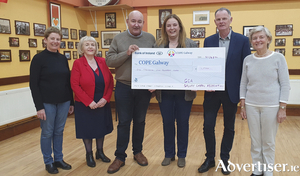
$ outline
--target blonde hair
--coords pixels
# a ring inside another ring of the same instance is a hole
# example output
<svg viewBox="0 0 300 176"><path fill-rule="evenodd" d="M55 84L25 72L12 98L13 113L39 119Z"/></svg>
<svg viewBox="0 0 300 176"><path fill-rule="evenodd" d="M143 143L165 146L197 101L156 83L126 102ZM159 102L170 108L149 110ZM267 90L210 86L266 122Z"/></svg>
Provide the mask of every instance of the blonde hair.
<svg viewBox="0 0 300 176"><path fill-rule="evenodd" d="M253 28L249 34L249 39L251 44L253 34L257 33L258 32L262 32L262 31L266 34L267 38L271 41L267 44L267 48L269 48L269 46L272 41L272 35L270 31L265 27L261 26L256 26L258 27Z"/></svg>
<svg viewBox="0 0 300 176"><path fill-rule="evenodd" d="M172 18L176 19L178 23L180 28L178 41L178 45L182 47L180 48L184 48L186 47L185 43L186 37L186 33L184 28L182 24L182 22L179 17L175 14L171 14L167 16L164 21L161 30L161 38L156 41L156 45L159 46L162 44L167 45L169 42L168 33L167 35L166 28L166 24L168 20Z"/></svg>
<svg viewBox="0 0 300 176"><path fill-rule="evenodd" d="M95 56L98 52L98 46L97 42L94 37L88 36L84 36L86 37L82 37L80 40L79 45L78 43L78 48L77 50L79 55L83 55L84 53L83 49L82 51L82 47L84 43L84 42L89 41L91 41L95 43L96 49L94 54Z"/></svg>

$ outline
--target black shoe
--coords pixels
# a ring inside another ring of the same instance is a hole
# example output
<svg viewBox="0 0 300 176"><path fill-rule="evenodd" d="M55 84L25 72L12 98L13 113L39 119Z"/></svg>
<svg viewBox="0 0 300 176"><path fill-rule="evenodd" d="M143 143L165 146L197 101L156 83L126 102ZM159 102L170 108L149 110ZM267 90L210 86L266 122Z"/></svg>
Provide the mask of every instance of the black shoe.
<svg viewBox="0 0 300 176"><path fill-rule="evenodd" d="M72 168L71 165L70 165L62 160L63 161L55 161L54 164L56 167L61 168L65 170L70 170Z"/></svg>
<svg viewBox="0 0 300 176"><path fill-rule="evenodd" d="M57 174L58 172L58 170L56 166L52 163L53 164L47 164L46 163L45 168L48 172L48 173L53 174Z"/></svg>
<svg viewBox="0 0 300 176"><path fill-rule="evenodd" d="M206 159L202 165L201 165L199 169L198 167L198 172L201 173L207 172L209 169L215 166L215 161L213 160L209 161L211 160Z"/></svg>
<svg viewBox="0 0 300 176"><path fill-rule="evenodd" d="M95 161L93 157L93 152L90 152L86 153L86 161L88 166L91 167L95 167L96 165Z"/></svg>
<svg viewBox="0 0 300 176"><path fill-rule="evenodd" d="M228 169L228 164L229 166L228 161L223 161L224 165L226 169L225 171L222 167L221 172L225 175L229 175L231 173Z"/></svg>
<svg viewBox="0 0 300 176"><path fill-rule="evenodd" d="M253 173L249 176L263 176L263 174L259 175L253 174Z"/></svg>
<svg viewBox="0 0 300 176"><path fill-rule="evenodd" d="M96 155L96 159L100 159L99 158L104 162L108 163L112 161L106 156L105 155L103 152L103 149L100 150L97 150L95 154Z"/></svg>

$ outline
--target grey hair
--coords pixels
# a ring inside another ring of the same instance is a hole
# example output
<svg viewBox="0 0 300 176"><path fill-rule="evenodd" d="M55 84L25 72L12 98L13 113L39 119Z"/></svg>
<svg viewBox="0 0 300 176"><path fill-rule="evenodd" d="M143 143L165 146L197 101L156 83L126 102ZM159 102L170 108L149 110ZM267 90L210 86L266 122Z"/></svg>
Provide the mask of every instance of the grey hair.
<svg viewBox="0 0 300 176"><path fill-rule="evenodd" d="M258 32L263 32L265 33L267 37L270 41L267 45L267 48L269 48L269 46L272 41L272 35L270 31L265 27L261 26L256 26L258 27L253 28L249 34L249 39L251 43L253 34L257 33Z"/></svg>
<svg viewBox="0 0 300 176"><path fill-rule="evenodd" d="M94 37L88 36L84 36L86 37L82 37L80 40L79 45L78 43L78 48L77 50L79 55L83 55L84 53L82 49L83 43L87 41L91 41L95 43L96 49L94 54L95 56L98 52L98 46L97 42Z"/></svg>
<svg viewBox="0 0 300 176"><path fill-rule="evenodd" d="M231 11L229 9L222 7L223 8L219 8L219 9L215 11L215 17L217 13L217 12L222 11L227 11L228 14L231 18Z"/></svg>

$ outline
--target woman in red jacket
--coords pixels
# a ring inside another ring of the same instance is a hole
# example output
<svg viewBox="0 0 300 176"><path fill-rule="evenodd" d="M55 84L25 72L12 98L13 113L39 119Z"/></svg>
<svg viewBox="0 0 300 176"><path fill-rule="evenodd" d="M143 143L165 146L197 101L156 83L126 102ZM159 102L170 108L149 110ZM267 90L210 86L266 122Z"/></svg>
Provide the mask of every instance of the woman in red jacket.
<svg viewBox="0 0 300 176"><path fill-rule="evenodd" d="M78 53L83 56L74 62L71 74L71 86L75 94L75 116L76 138L83 139L86 151L86 157L87 165L94 168L96 164L93 156L92 147L92 139L95 138L97 148L96 159L100 159L104 162L110 162L110 160L103 152L103 148L104 136L112 132L113 128L110 104L109 104L114 85L113 78L109 69L107 66L104 58L95 56L98 51L97 41L93 37L85 36L80 41L78 47Z"/></svg>

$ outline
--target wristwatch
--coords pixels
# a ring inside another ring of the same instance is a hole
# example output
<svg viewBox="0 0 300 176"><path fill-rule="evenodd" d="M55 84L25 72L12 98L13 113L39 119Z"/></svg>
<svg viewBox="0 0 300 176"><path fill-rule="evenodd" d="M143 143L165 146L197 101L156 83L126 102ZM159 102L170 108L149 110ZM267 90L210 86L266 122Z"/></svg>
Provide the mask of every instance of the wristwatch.
<svg viewBox="0 0 300 176"><path fill-rule="evenodd" d="M286 106L280 106L280 109L286 109Z"/></svg>

